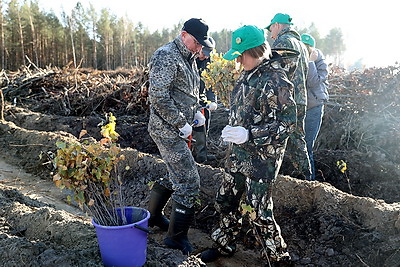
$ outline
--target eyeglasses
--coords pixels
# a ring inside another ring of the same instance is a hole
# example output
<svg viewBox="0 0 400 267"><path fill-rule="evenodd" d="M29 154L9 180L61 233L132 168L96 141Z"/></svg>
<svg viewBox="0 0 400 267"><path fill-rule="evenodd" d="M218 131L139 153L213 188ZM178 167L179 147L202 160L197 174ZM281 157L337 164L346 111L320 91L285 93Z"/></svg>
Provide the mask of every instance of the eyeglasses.
<svg viewBox="0 0 400 267"><path fill-rule="evenodd" d="M201 45L194 36L188 33L188 36L189 34L192 38L194 42L197 47L200 46L202 47L202 43Z"/></svg>

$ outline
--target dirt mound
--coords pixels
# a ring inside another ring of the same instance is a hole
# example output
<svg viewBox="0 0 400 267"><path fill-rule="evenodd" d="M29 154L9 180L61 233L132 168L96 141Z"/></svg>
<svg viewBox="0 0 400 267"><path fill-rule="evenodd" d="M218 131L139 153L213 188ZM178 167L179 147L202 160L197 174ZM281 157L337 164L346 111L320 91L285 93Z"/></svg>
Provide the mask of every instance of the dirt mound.
<svg viewBox="0 0 400 267"><path fill-rule="evenodd" d="M105 120L99 113L113 111L117 116L117 132L121 134L120 144L130 169L121 171L123 179L127 205L146 208L149 194L148 184L165 174L166 169L153 142L147 132L147 111L145 102L137 100L145 94L146 82L139 77L127 88L114 80L132 76L133 71L103 74L89 70L73 73L74 79L70 77L70 70L63 70L50 75L39 75L18 84L9 83L6 90L5 121L0 123L0 149L8 164L22 167L34 176L23 176L18 172L11 172L6 165L0 165L0 205L5 208L0 210L0 254L2 266L21 266L29 262L29 266L99 266L101 261L94 229L89 218L75 209L64 210L67 192L53 191L51 172L53 168L51 161L56 149L55 141L78 142L77 136L83 128L92 136L99 139L99 124ZM274 197L276 216L296 266L400 266L400 212L397 156L387 154L393 147L385 147L385 152L374 149L374 143L368 139L357 142L343 143L350 134L341 128L343 121L338 122L335 131L342 136L339 147L333 148L334 141L330 142L332 130L326 130L330 121L335 115L359 123L362 119L351 108L345 109L327 110L327 118L319 139L316 161L319 176L316 182L303 181L283 175L279 176L275 186ZM227 120L228 111L221 107L213 114L208 148L219 159L210 165L198 165L201 181L201 205L196 214L195 226L188 233L198 251L212 245L208 234L218 219L213 206L215 193L224 172L223 168L224 149L218 137ZM178 251L166 248L162 243L164 233L156 231L149 235L146 266L203 266L196 255L187 258ZM233 258L224 258L207 266L264 266L259 257L259 249L243 237L239 250ZM339 74L337 82L349 88L355 84L366 85L358 81ZM336 165L338 160L345 160L349 169L342 174ZM72 103L68 117L60 104L68 99ZM89 86L95 84L92 78L100 85L115 85L103 90L95 90ZM72 84L74 88L61 96L52 97ZM392 88L394 80L382 75L387 82L381 85ZM90 91L89 99L84 99L83 80ZM357 133L363 129L348 122L347 127ZM128 91L132 96L128 101L123 98ZM85 116L81 115L82 105L86 105ZM374 72L368 75L375 82L376 76ZM61 78L75 83L60 83ZM29 89L33 94L27 93L22 97L22 92ZM384 148L384 142L379 138L379 146ZM21 189L22 181L29 192ZM392 114L398 110L390 105ZM43 100L47 108L39 106ZM45 86L47 95L39 86ZM98 106L93 104L105 98ZM386 141L389 146L393 146L392 141ZM15 106L12 98L18 98Z"/></svg>
<svg viewBox="0 0 400 267"><path fill-rule="evenodd" d="M340 191L328 184L303 181L280 175L274 195L276 210L276 217L280 224L292 255L300 266L312 263L319 265L341 265L356 266L366 261L369 266L378 266L384 258L388 267L399 259L398 246L400 239L400 204L391 204L363 197L357 197ZM42 203L26 197L14 190L1 187L1 204L5 207L1 214L3 219L2 236L8 236L1 245L10 249L3 257L11 262L22 258L15 255L20 248L28 248L22 259L37 262L38 266L47 266L49 262L63 266L89 266L99 264L100 262L94 230L87 218L76 216L50 207ZM72 135L24 129L8 122L0 124L1 146L6 147L13 155L23 159L31 159L30 166L40 166L40 159L36 157L44 149L50 151L55 149L55 140L77 141ZM148 189L147 184L165 173L165 166L159 158L127 147L124 153L131 169L123 174L125 178L126 200L130 205L145 207L148 199ZM194 244L200 248L211 244L207 232L215 222L214 210L212 204L218 183L224 173L222 169L199 165L199 170L202 180L202 207L196 217L196 231L190 234L196 236ZM162 244L162 232L149 236L148 264L158 262L170 266L178 263L185 264L186 258L176 251L165 248ZM256 266L259 256L256 248L252 250L243 246L241 253L230 259L220 260L219 266L228 266L245 255L252 254L255 261L248 262L249 266ZM14 144L21 139L25 145L36 143L36 146L24 146L25 156L21 156L20 146L7 148L7 144ZM371 248L377 251L376 255L369 252ZM76 255L80 255L78 263Z"/></svg>

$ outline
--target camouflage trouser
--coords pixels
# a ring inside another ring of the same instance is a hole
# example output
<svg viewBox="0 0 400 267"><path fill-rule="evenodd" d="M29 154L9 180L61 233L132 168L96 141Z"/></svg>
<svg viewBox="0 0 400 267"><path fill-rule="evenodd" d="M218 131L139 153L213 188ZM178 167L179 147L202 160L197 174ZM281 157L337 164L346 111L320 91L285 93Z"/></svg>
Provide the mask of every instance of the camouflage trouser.
<svg viewBox="0 0 400 267"><path fill-rule="evenodd" d="M168 176L169 180L165 179L159 182L165 187L173 190L172 198L177 202L189 208L193 207L194 204L199 195L200 187L200 179L195 162L185 140L181 138L164 138L150 134L158 148L162 158L166 165L168 172Z"/></svg>
<svg viewBox="0 0 400 267"><path fill-rule="evenodd" d="M297 121L295 131L289 136L285 154L285 156L291 163L294 166L295 172L291 174L295 177L299 175L304 175L304 178L311 179L311 167L309 157L307 152L307 148L305 138L304 124L306 111L306 105L297 105Z"/></svg>
<svg viewBox="0 0 400 267"><path fill-rule="evenodd" d="M289 255L286 251L286 244L283 239L279 225L276 222L273 215L273 204L271 194L271 189L272 183L259 183L248 178L239 173L232 173L233 176L226 174L217 193L216 202L216 208L220 214L220 218L219 227L211 233L211 237L223 251L228 251L238 237L239 233L243 232L248 233L248 229L242 229L248 225L256 240L256 242L262 246L261 255L264 259L268 259L272 261L277 261Z"/></svg>

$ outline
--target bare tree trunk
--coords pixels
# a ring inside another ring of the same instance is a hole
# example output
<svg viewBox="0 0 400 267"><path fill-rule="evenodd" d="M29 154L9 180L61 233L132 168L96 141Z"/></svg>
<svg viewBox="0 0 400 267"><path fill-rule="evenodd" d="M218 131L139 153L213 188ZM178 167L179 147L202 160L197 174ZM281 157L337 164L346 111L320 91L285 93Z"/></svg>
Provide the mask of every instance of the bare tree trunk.
<svg viewBox="0 0 400 267"><path fill-rule="evenodd" d="M43 50L42 46L43 40L42 34L38 33L36 40L37 41L36 46L37 47L38 63L40 66L44 66L47 65L45 58L46 59L45 57L44 57L42 52ZM48 53L51 54L51 48L48 48ZM51 62L54 62L51 58L47 59Z"/></svg>
<svg viewBox="0 0 400 267"><path fill-rule="evenodd" d="M137 47L137 41L135 37L134 42L134 58L135 66L138 66L138 59L137 52L138 54Z"/></svg>
<svg viewBox="0 0 400 267"><path fill-rule="evenodd" d="M125 64L126 61L128 61L126 58L127 53L126 52L127 35L127 27L125 21L125 19L122 27L122 31L120 35L121 36L120 43L120 63L122 67L126 67Z"/></svg>
<svg viewBox="0 0 400 267"><path fill-rule="evenodd" d="M81 45L81 59L80 59L82 63L82 66L80 67L86 67L86 63L84 62L86 62L84 42L84 37L82 31L81 33L81 37L80 39L81 43L80 47Z"/></svg>
<svg viewBox="0 0 400 267"><path fill-rule="evenodd" d="M114 40L115 39L111 38L111 42L110 49L111 47L110 56L111 69L115 69L115 65L114 50Z"/></svg>
<svg viewBox="0 0 400 267"><path fill-rule="evenodd" d="M73 32L72 25L72 18L70 17L68 17L69 27L71 42L72 51L73 57L73 61L75 69L77 67L76 60L76 56L74 42Z"/></svg>
<svg viewBox="0 0 400 267"><path fill-rule="evenodd" d="M105 55L106 63L105 61L106 66L106 70L109 70L110 66L109 57L109 38L108 34L107 34L105 42Z"/></svg>
<svg viewBox="0 0 400 267"><path fill-rule="evenodd" d="M22 56L21 54L23 65L26 65L25 56L24 42L23 35L23 31L21 19L19 9L17 13L18 17L19 34L20 36L21 50Z"/></svg>
<svg viewBox="0 0 400 267"><path fill-rule="evenodd" d="M93 33L93 68L96 69L97 69L98 65L97 67L97 43L95 37L95 33Z"/></svg>
<svg viewBox="0 0 400 267"><path fill-rule="evenodd" d="M4 17L2 12L0 12L0 32L1 30L0 39L0 49L1 65L1 69L5 69L6 68L5 63L5 45L4 24ZM1 0L0 1L0 10L2 10L2 8L3 4Z"/></svg>
<svg viewBox="0 0 400 267"><path fill-rule="evenodd" d="M92 54L93 52L92 59L92 66L95 70L96 69L98 68L97 61L97 43L96 39L97 31L96 27L97 19L96 11L93 6L94 5L90 4L89 12L89 16L92 24Z"/></svg>
<svg viewBox="0 0 400 267"><path fill-rule="evenodd" d="M64 57L64 62L65 60L64 64L69 64L68 53L68 36L67 36L68 34L65 30L64 33L64 50L65 48Z"/></svg>
<svg viewBox="0 0 400 267"><path fill-rule="evenodd" d="M34 58L34 59L36 66L40 66L38 64L38 59L37 42L36 37L35 30L34 26L31 11L29 7L29 15L30 25L32 37L32 50Z"/></svg>
<svg viewBox="0 0 400 267"><path fill-rule="evenodd" d="M121 66L125 67L124 66L125 63L124 62L124 39L123 41L124 37L123 36L124 34L121 35L120 44L120 62Z"/></svg>
<svg viewBox="0 0 400 267"><path fill-rule="evenodd" d="M3 89L1 87L0 92L0 119L1 121L5 121L4 115L5 105L4 97L3 93ZM7 76L3 68L0 73L1 73L1 76L5 75L4 76L7 81L8 80ZM3 83L1 86L3 87Z"/></svg>
<svg viewBox="0 0 400 267"><path fill-rule="evenodd" d="M95 70L96 69L98 68L97 61L97 49L96 32L96 27L95 20L93 20L92 23L92 37L93 39L92 44L93 48L92 50L93 56L92 54L93 60L92 66Z"/></svg>

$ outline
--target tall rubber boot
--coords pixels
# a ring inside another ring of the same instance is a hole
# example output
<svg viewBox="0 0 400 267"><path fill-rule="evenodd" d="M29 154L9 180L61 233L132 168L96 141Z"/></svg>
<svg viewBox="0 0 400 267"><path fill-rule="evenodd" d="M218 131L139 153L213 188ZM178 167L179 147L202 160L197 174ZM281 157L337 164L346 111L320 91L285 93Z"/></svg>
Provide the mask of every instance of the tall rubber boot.
<svg viewBox="0 0 400 267"><path fill-rule="evenodd" d="M184 255L188 255L195 250L190 243L187 236L189 228L193 221L194 217L194 207L190 208L180 204L173 201L171 217L170 218L170 223L168 231L167 236L164 240L164 243L167 247L181 250Z"/></svg>
<svg viewBox="0 0 400 267"><path fill-rule="evenodd" d="M169 227L169 221L163 214L163 210L171 195L172 191L166 188L158 183L155 183L152 189L148 205L148 209L151 215L148 224L151 227L158 226L162 231L167 231Z"/></svg>

